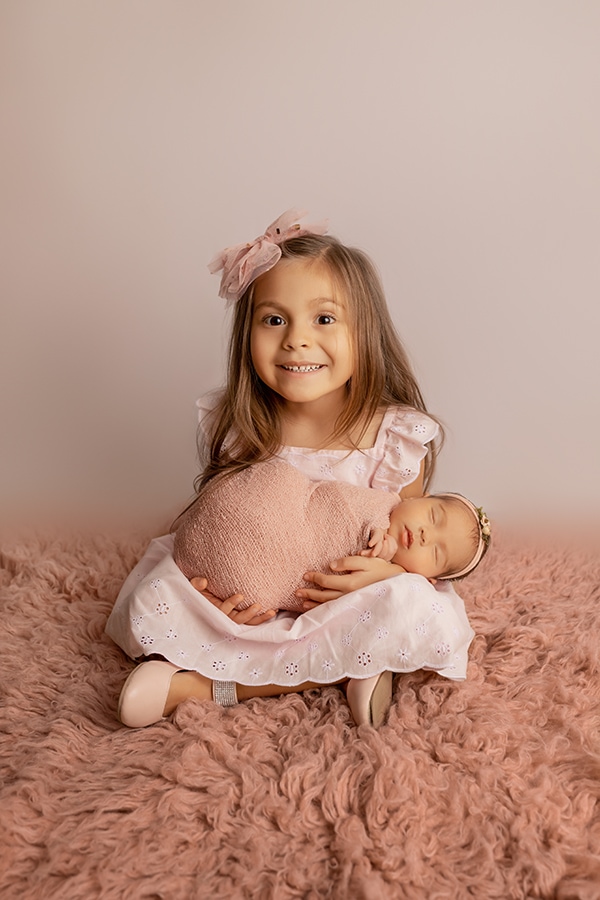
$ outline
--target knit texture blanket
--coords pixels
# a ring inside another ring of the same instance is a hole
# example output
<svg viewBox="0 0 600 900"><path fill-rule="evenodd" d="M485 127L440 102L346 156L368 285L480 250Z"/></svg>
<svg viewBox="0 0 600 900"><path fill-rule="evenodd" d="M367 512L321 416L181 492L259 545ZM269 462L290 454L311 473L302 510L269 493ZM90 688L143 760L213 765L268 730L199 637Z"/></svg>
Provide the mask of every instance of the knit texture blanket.
<svg viewBox="0 0 600 900"><path fill-rule="evenodd" d="M262 609L302 609L302 602L294 594L305 583L302 577L306 571L330 572L329 561L356 554L366 547L372 527L388 528L390 511L399 503L398 495L334 481L314 482L292 466L280 460L272 460L254 466L219 481L205 491L186 515L175 535L174 559L188 579L200 575L206 577L213 593L224 599L236 593L244 594L243 608L258 602Z"/></svg>

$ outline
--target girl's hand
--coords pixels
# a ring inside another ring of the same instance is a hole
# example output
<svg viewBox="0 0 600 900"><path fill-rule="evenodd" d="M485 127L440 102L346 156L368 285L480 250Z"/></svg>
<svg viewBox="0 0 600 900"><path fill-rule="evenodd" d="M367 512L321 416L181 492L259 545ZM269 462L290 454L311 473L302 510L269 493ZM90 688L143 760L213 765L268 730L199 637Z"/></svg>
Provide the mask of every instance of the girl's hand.
<svg viewBox="0 0 600 900"><path fill-rule="evenodd" d="M303 575L304 579L315 584L318 588L302 588L296 591L296 595L306 601L303 605L305 610L312 609L321 603L336 599L345 594L405 572L404 568L381 559L372 557L354 556L334 561L329 566L334 570L346 573L329 575L318 572L308 572Z"/></svg>
<svg viewBox="0 0 600 900"><path fill-rule="evenodd" d="M235 594L223 601L211 592L207 590L207 580L202 577L193 577L190 582L194 588L200 592L207 600L218 608L228 617L237 624L246 625L258 625L271 619L276 615L276 610L269 610L261 613L259 604L257 603L245 609L238 610L237 606L243 599L243 595L239 594Z"/></svg>

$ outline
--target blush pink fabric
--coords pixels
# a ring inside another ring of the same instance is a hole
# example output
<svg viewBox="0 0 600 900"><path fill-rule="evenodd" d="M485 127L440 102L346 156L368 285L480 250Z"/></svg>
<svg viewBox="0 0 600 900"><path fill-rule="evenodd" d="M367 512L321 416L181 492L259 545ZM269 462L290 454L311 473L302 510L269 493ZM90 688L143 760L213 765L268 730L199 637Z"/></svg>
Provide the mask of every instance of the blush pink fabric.
<svg viewBox="0 0 600 900"><path fill-rule="evenodd" d="M294 595L297 588L308 585L301 576L308 570L330 572L330 560L355 555L366 548L373 527L389 528L389 513L400 502L398 495L339 482L315 482L289 464L280 460L273 460L250 467L218 482L198 499L176 531L173 557L187 579L203 574L215 595L224 598L238 592L244 595L243 608L259 602L261 610L286 609L301 611L303 602Z"/></svg>

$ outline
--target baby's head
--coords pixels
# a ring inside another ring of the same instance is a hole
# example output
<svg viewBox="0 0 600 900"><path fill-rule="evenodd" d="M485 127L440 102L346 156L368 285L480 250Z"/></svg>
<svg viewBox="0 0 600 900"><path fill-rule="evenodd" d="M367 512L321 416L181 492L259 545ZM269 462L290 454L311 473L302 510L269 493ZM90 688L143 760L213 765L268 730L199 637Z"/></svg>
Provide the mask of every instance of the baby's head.
<svg viewBox="0 0 600 900"><path fill-rule="evenodd" d="M450 493L440 493L404 500L392 511L390 522L390 532L399 544L392 561L410 572L422 575L433 580L455 580L463 578L474 570L482 560L489 546L491 535L491 525L485 513L460 494Z"/></svg>

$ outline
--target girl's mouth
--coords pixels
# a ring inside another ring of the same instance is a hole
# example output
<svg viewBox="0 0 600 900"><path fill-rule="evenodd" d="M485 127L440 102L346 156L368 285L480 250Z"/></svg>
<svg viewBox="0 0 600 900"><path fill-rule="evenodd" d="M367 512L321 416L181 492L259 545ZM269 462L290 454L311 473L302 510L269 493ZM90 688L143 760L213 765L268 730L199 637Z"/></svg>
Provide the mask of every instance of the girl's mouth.
<svg viewBox="0 0 600 900"><path fill-rule="evenodd" d="M305 364L303 365L281 365L280 367L286 371L297 373L304 373L316 371L324 367L320 364Z"/></svg>

